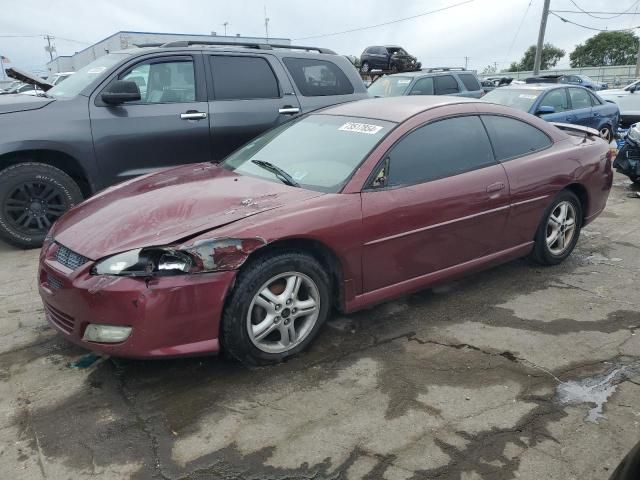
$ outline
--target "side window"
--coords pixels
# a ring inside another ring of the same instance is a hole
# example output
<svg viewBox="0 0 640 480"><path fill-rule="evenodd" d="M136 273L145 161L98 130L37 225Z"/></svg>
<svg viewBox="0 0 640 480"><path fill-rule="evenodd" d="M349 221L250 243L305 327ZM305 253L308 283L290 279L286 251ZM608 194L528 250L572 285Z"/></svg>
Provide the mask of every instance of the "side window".
<svg viewBox="0 0 640 480"><path fill-rule="evenodd" d="M446 95L454 93L459 93L459 89L458 84L456 80L453 76L449 75L443 75L434 77L435 85L435 89L436 95Z"/></svg>
<svg viewBox="0 0 640 480"><path fill-rule="evenodd" d="M569 106L565 88L558 88L560 89L555 89L547 93L541 101L540 106L550 106L554 108L556 112L563 112L569 110Z"/></svg>
<svg viewBox="0 0 640 480"><path fill-rule="evenodd" d="M527 123L512 118L492 115L483 115L481 118L486 126L498 161L504 161L547 148L553 143L548 136L543 132Z"/></svg>
<svg viewBox="0 0 640 480"><path fill-rule="evenodd" d="M588 92L591 100L592 106L598 106L603 104L601 100L600 99L596 97L596 95L590 92Z"/></svg>
<svg viewBox="0 0 640 480"><path fill-rule="evenodd" d="M324 96L353 94L354 88L344 73L337 65L332 62L310 58L296 58L291 57L283 59L285 66L289 71L297 87L303 96Z"/></svg>
<svg viewBox="0 0 640 480"><path fill-rule="evenodd" d="M580 77L574 76L570 76L570 81L573 83L582 83L582 79L581 81Z"/></svg>
<svg viewBox="0 0 640 480"><path fill-rule="evenodd" d="M417 80L411 90L409 95L434 95L434 86L433 77L425 77Z"/></svg>
<svg viewBox="0 0 640 480"><path fill-rule="evenodd" d="M488 137L480 119L476 116L466 116L446 119L425 125L410 133L400 140L389 152L388 186L413 185L460 174L472 170L496 164Z"/></svg>
<svg viewBox="0 0 640 480"><path fill-rule="evenodd" d="M459 74L460 79L468 91L476 91L481 89L479 82L473 74Z"/></svg>
<svg viewBox="0 0 640 480"><path fill-rule="evenodd" d="M259 57L231 56L213 56L209 57L212 69L214 96L216 100L237 100L267 98L279 98L280 94L277 80L267 60Z"/></svg>
<svg viewBox="0 0 640 480"><path fill-rule="evenodd" d="M388 53L386 48L382 47L377 47L376 53L380 55L387 55Z"/></svg>
<svg viewBox="0 0 640 480"><path fill-rule="evenodd" d="M569 88L569 94L571 101L572 108L574 109L591 108L591 100L589 96L589 92L580 88Z"/></svg>
<svg viewBox="0 0 640 480"><path fill-rule="evenodd" d="M195 101L196 95L194 65L191 59L165 61L152 61L136 65L121 77L122 80L130 80L137 84L141 94L141 103L183 103Z"/></svg>

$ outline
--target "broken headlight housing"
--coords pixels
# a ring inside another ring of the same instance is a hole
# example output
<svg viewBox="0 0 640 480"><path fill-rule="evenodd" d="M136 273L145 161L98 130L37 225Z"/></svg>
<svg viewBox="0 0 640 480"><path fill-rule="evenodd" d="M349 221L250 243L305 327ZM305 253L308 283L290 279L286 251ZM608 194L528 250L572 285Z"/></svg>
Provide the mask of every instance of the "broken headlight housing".
<svg viewBox="0 0 640 480"><path fill-rule="evenodd" d="M98 262L92 269L91 273L95 275L145 276L164 275L169 275L189 273L197 269L195 259L190 255L184 252L167 248L145 248L132 250L108 257Z"/></svg>

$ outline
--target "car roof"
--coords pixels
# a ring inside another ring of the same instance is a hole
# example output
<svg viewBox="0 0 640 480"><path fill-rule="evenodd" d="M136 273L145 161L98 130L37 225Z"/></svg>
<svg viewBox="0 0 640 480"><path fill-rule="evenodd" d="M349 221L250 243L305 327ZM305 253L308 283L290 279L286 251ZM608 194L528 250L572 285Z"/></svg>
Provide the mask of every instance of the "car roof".
<svg viewBox="0 0 640 480"><path fill-rule="evenodd" d="M500 89L517 90L525 90L542 91L554 89L559 88L567 88L568 84L546 83L534 83L532 84L511 84L506 86L500 87ZM576 86L572 85L571 87L583 88L585 87Z"/></svg>
<svg viewBox="0 0 640 480"><path fill-rule="evenodd" d="M182 46L151 46L133 47L121 50L111 52L111 53L133 55L137 56L148 53L171 52L190 50L204 52L208 51L223 52L250 53L254 55L265 54L270 54L278 56L306 56L315 58L327 56L328 57L344 57L336 53L328 51L324 52L320 52L313 50L308 51L301 48L279 48L275 47L271 49L252 48L240 45L217 45L193 44Z"/></svg>
<svg viewBox="0 0 640 480"><path fill-rule="evenodd" d="M340 104L325 108L315 113L328 115L370 118L399 123L404 121L426 110L451 105L466 103L483 103L473 98L423 95L425 96L403 96L365 99L359 101Z"/></svg>
<svg viewBox="0 0 640 480"><path fill-rule="evenodd" d="M474 74L474 72L469 70L464 70L454 69L452 70L438 70L434 71L422 70L412 71L386 75L386 76L391 77L421 77L441 75L464 74Z"/></svg>

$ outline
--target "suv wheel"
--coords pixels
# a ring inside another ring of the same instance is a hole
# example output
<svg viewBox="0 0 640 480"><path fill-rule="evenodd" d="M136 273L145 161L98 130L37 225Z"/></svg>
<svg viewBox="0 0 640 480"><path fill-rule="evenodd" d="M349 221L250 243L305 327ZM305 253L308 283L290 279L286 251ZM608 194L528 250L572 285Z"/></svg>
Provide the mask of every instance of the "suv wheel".
<svg viewBox="0 0 640 480"><path fill-rule="evenodd" d="M396 64L392 64L390 68L392 74L398 73L399 71L399 69L397 65Z"/></svg>
<svg viewBox="0 0 640 480"><path fill-rule="evenodd" d="M83 197L79 187L72 178L62 171L47 164L29 162L10 166L0 171L0 237L9 243L22 248L35 248L41 245L51 225L64 213L73 206L82 201Z"/></svg>

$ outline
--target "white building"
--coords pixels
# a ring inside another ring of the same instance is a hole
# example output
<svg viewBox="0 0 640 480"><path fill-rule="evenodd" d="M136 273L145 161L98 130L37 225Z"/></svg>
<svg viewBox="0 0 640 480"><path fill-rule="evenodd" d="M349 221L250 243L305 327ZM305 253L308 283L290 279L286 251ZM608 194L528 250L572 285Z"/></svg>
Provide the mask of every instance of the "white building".
<svg viewBox="0 0 640 480"><path fill-rule="evenodd" d="M96 59L112 51L117 51L145 44L162 43L184 40L209 41L216 40L227 42L249 42L256 43L291 44L290 39L282 38L276 38L229 36L161 33L149 32L120 31L70 56L59 56L47 63L49 75L61 72L76 71Z"/></svg>

